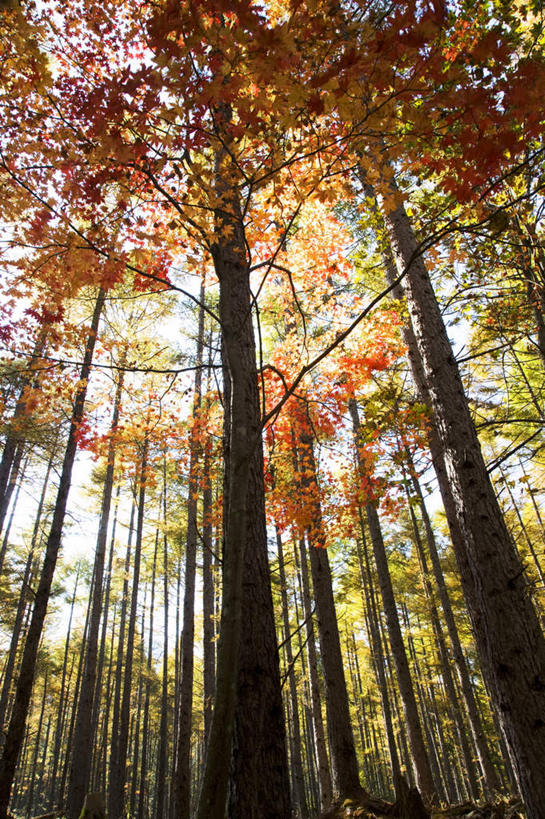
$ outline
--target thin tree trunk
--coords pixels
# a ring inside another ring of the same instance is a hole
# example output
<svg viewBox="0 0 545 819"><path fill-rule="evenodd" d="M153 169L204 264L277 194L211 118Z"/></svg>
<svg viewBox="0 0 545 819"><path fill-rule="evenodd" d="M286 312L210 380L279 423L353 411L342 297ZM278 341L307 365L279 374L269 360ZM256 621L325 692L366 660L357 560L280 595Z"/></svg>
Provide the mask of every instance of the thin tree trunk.
<svg viewBox="0 0 545 819"><path fill-rule="evenodd" d="M330 804L333 798L333 790L324 729L318 671L318 662L311 600L310 583L307 558L304 541L302 538L299 543L300 551L300 566L301 594L303 605L303 613L306 625L306 636L309 671L310 699L315 738L320 788L320 800L322 809L326 809Z"/></svg>
<svg viewBox="0 0 545 819"><path fill-rule="evenodd" d="M153 649L153 637L155 594L157 555L159 539L159 529L156 533L152 570L151 594L149 620L149 631L144 704L142 736L142 755L137 816L144 817L144 801L147 797L149 789L148 782L148 766L149 730L150 703Z"/></svg>
<svg viewBox="0 0 545 819"><path fill-rule="evenodd" d="M3 678L2 689L0 696L0 728L2 728L6 722L9 697L18 648L26 605L29 598L29 583L34 555L34 551L31 550L26 561L12 634Z"/></svg>
<svg viewBox="0 0 545 819"><path fill-rule="evenodd" d="M46 670L44 678L42 699L39 719L35 739L34 752L32 760L32 765L30 771L30 786L27 795L27 801L26 814L29 818L33 809L34 792L34 788L37 776L36 773L40 744L41 735L46 703L47 690L48 684L48 674Z"/></svg>
<svg viewBox="0 0 545 819"><path fill-rule="evenodd" d="M209 735L212 716L215 685L215 663L214 576L212 566L212 498L210 441L206 441L204 448L203 481L203 517L202 570L203 630L203 678L204 722L204 740L206 745Z"/></svg>
<svg viewBox="0 0 545 819"><path fill-rule="evenodd" d="M407 485L405 484L408 506L421 572L421 576L425 594L428 604L431 623L435 638L442 676L446 691L450 717L458 732L465 768L467 775L470 798L478 799L479 791L473 763L472 752L466 734L466 730L451 671L448 653L442 627L437 610L429 577L428 567L418 525L412 504L412 500Z"/></svg>
<svg viewBox="0 0 545 819"><path fill-rule="evenodd" d="M452 608L441 565L435 537L420 485L409 454L409 466L414 490L418 499L433 573L451 645L460 685L469 720L470 727L484 778L485 788L489 796L500 788L499 779L490 755L487 738L475 699L467 665L461 644Z"/></svg>
<svg viewBox="0 0 545 819"><path fill-rule="evenodd" d="M19 450L21 457L24 450L22 445L17 451L15 457L12 472L6 492L7 503L9 506L9 501L18 477L19 480L5 531L3 533L2 545L0 551L0 574L2 573L6 554L8 549L10 533L14 518L23 481L28 463L28 456L19 474L20 463Z"/></svg>
<svg viewBox="0 0 545 819"><path fill-rule="evenodd" d="M293 653L291 641L286 577L282 542L280 533L277 527L276 532L276 538L279 567L279 575L282 609L285 655L289 686L292 718L291 747L291 763L295 797L294 802L299 815L305 819L309 816L305 790L301 751L302 747L298 705Z"/></svg>
<svg viewBox="0 0 545 819"><path fill-rule="evenodd" d="M138 598L146 491L148 450L149 446L148 432L146 431L143 444L138 483L138 510L132 579L131 604L128 623L122 700L119 719L119 737L114 765L111 769L110 790L110 806L108 811L110 819L122 819L125 807L124 802L124 792L126 777L130 714L132 671L136 627Z"/></svg>
<svg viewBox="0 0 545 819"><path fill-rule="evenodd" d="M116 388L107 453L106 471L103 488L100 519L97 536L94 564L90 621L88 638L85 647L85 661L83 678L78 702L72 749L66 808L66 816L70 819L77 819L81 811L85 795L89 789L89 782L92 756L90 752L94 744L93 723L93 702L96 679L98 641L103 600L103 582L106 546L114 479L115 461L115 432L118 425L124 374L121 369ZM120 361L124 363L125 355Z"/></svg>
<svg viewBox="0 0 545 819"><path fill-rule="evenodd" d="M105 586L102 622L102 631L100 641L100 645L97 662L96 679L93 695L91 722L91 735L95 738L92 747L92 751L95 757L94 774L92 778L93 785L92 790L105 790L105 775L99 789L96 784L98 777L100 749L96 742L99 720L99 712L102 700L103 679L102 679L105 656L110 600L112 572L118 516L120 486L117 487L112 529L110 540L108 563ZM108 665L108 678L106 686L107 696L104 717L104 724L107 730L109 711L109 703L110 699L108 695L111 678L112 661ZM112 624L111 646L113 647L115 634L114 624Z"/></svg>
<svg viewBox="0 0 545 819"><path fill-rule="evenodd" d="M0 534L3 530L4 524L8 510L10 501L17 482L25 449L25 445L22 441L16 447L13 458L8 482L4 493L0 503ZM0 570L1 572L5 552L3 548L0 557Z"/></svg>
<svg viewBox="0 0 545 819"><path fill-rule="evenodd" d="M61 744L62 772L59 790L59 801L60 805L64 805L66 784L68 774L69 750L71 746L75 721L76 711L75 704L77 700L79 693L83 671L83 653L79 652L77 659L77 674L73 697L66 698L67 706L67 713L69 704L71 704L70 713L70 720L66 740ZM87 638L89 622L90 609L87 607L86 617L82 639L82 645L84 645ZM69 687L71 680L71 673L69 679Z"/></svg>
<svg viewBox="0 0 545 819"><path fill-rule="evenodd" d="M192 429L190 436L190 454L187 508L187 526L185 542L185 560L183 618L181 641L181 659L179 687L179 701L176 764L172 788L171 809L173 819L189 819L191 802L191 760L190 756L192 727L194 666L194 639L196 564L197 541L198 537L197 518L199 490L198 463L202 454L200 410L201 406L203 349L204 341L204 283L202 283L200 294L201 303L199 311L194 388Z"/></svg>
<svg viewBox="0 0 545 819"><path fill-rule="evenodd" d="M114 686L113 709L109 766L109 801L115 798L119 799L118 770L122 694L123 666L125 647L125 635L129 589L129 576L131 557L134 521L136 503L133 497L131 508L124 569L124 575L120 613L120 618L116 657L116 666ZM114 803L107 812L112 813L112 807L116 807ZM107 724L104 731L107 737Z"/></svg>
<svg viewBox="0 0 545 819"><path fill-rule="evenodd" d="M72 622L79 578L80 569L80 565L78 564L71 604L66 636L60 688L57 718L55 727L54 738L54 747L51 778L53 783L56 783L57 777L57 773L60 759L64 725L65 705L68 699L67 694L67 672ZM50 796L51 802L55 802L55 795L54 786L52 783L52 788Z"/></svg>
<svg viewBox="0 0 545 819"><path fill-rule="evenodd" d="M384 657L379 629L377 607L371 573L363 516L360 510L360 520L361 542L357 542L358 558L362 587L364 592L369 626L369 632L372 656L381 698L383 714L389 751L393 783L396 796L400 796L400 789L401 769L396 746L390 701L387 685L384 663ZM362 558L362 550L365 561L365 567Z"/></svg>
<svg viewBox="0 0 545 819"><path fill-rule="evenodd" d="M392 650L408 733L411 753L418 787L426 801L433 802L435 794L435 785L420 723L416 701L398 616L380 524L376 508L373 503L367 502L365 508L377 570L381 594L388 630L390 645ZM349 404L354 430L358 468L363 479L365 476L363 462L361 458L359 444L360 424L356 402L352 399Z"/></svg>
<svg viewBox="0 0 545 819"><path fill-rule="evenodd" d="M306 427L308 423L307 412L303 406L298 433L301 485L308 493L308 501L312 505L311 522L308 528L309 553L320 643L320 648L325 680L328 733L330 739L334 797L358 797L364 794L359 778L358 764L354 744L338 627L333 594L331 573L327 551L325 547L312 436Z"/></svg>
<svg viewBox="0 0 545 819"><path fill-rule="evenodd" d="M6 819L13 780L18 757L23 740L25 727L35 672L37 653L45 619L60 544L77 445L77 431L83 416L88 381L100 318L105 298L104 291L100 290L96 300L89 334L87 339L78 387L76 392L51 528L47 544L41 576L36 592L33 611L25 644L12 714L0 764L0 819Z"/></svg>
<svg viewBox="0 0 545 819"><path fill-rule="evenodd" d="M164 819L165 815L167 788L165 781L166 777L168 757L168 657L169 599L168 539L167 534L167 494L166 471L166 460L163 456L163 481L162 500L163 522L163 602L164 620L161 710L156 788L155 819Z"/></svg>

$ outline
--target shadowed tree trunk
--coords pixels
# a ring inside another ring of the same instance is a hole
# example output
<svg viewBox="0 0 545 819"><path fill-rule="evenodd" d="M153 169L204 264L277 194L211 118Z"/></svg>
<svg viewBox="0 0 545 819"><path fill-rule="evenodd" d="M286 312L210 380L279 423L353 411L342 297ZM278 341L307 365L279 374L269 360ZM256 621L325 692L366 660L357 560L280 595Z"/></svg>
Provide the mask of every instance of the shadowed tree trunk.
<svg viewBox="0 0 545 819"><path fill-rule="evenodd" d="M225 379L226 436L222 609L217 664L215 703L198 811L198 819L224 819L231 773L230 814L237 819L288 819L290 812L289 784L278 660L266 546L261 418L252 317L252 304L244 230L234 172L228 150L221 146L216 156L216 194L220 202L215 214L216 241L212 246L213 261L220 285L220 313ZM221 106L217 112L218 128L230 119L229 106ZM242 640L242 616L246 623Z"/></svg>
<svg viewBox="0 0 545 819"><path fill-rule="evenodd" d="M333 797L333 791L322 712L322 704L318 673L318 659L311 601L310 582L306 550L304 541L302 538L299 543L301 593L304 618L306 626L306 636L309 671L310 698L312 719L314 730L318 770L318 777L320 785L320 801L322 810L329 806Z"/></svg>
<svg viewBox="0 0 545 819"><path fill-rule="evenodd" d="M360 510L361 545L358 541L358 557L362 586L365 596L365 600L368 617L370 642L377 681L381 696L383 714L390 757L393 781L395 793L399 796L401 773L401 769L395 739L390 701L387 685L384 662L384 656L378 622L378 614L374 589L371 575L369 557L363 515ZM365 565L362 557L362 550L365 561Z"/></svg>
<svg viewBox="0 0 545 819"><path fill-rule="evenodd" d="M433 571L458 672L462 693L469 717L470 725L488 793L493 793L500 788L499 778L491 758L487 738L475 700L467 666L461 645L442 571L433 531L418 482L413 485L419 500ZM421 352L413 326L409 323L403 327L403 338L407 345L411 371L419 399L430 411L429 447L446 515L452 542L466 596L471 593L469 586L470 569L467 561L464 537L457 515L452 486L447 473L444 450L433 414L431 398ZM382 256L386 277L390 285L396 280L397 274L390 246L386 245L383 249ZM393 297L403 301L404 291L398 283L392 290ZM361 179L372 204L375 196L373 188ZM411 476L415 482L415 472L410 463Z"/></svg>
<svg viewBox="0 0 545 819"><path fill-rule="evenodd" d="M295 803L299 813L304 819L308 818L308 808L306 798L301 751L301 736L295 672L293 667L294 661L291 639L287 587L283 547L280 532L276 528L276 535L279 569L279 575L281 596L284 640L286 665L286 672L288 676L292 722L292 735L290 743L291 753L292 775L294 786Z"/></svg>
<svg viewBox="0 0 545 819"><path fill-rule="evenodd" d="M404 288L412 326L428 389L437 431L443 450L446 470L451 486L455 517L464 539L456 553L465 596L473 627L483 672L500 719L529 819L541 819L545 814L545 779L542 774L542 761L545 755L545 641L529 593L523 568L502 516L483 458L460 375L424 261L405 209L402 205L392 211L384 207L383 213L398 271L405 271Z"/></svg>
<svg viewBox="0 0 545 819"><path fill-rule="evenodd" d="M169 596L168 542L167 531L167 493L166 470L166 460L163 455L163 476L162 499L163 527L163 595L164 623L163 646L161 712L159 734L159 741L156 786L155 819L164 819L166 808L167 785L165 781L167 769L168 753L168 656Z"/></svg>

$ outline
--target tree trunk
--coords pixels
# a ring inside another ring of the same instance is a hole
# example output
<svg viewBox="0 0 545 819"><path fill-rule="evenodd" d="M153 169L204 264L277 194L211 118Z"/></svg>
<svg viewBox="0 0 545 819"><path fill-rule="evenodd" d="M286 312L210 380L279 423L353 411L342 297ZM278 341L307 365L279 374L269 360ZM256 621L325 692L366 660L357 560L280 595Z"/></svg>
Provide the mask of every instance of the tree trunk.
<svg viewBox="0 0 545 819"><path fill-rule="evenodd" d="M37 386L39 376L35 375L35 369L44 350L47 338L48 328L45 326L40 328L29 364L28 374L24 378L4 446L0 463L0 532L3 527L3 523L9 502L8 488L10 481L10 476L14 471L14 462L18 456L20 461L24 445L22 438L21 431L17 429L27 416L27 389L30 384Z"/></svg>
<svg viewBox="0 0 545 819"><path fill-rule="evenodd" d="M131 694L132 672L136 627L142 544L146 490L148 449L149 443L148 434L146 430L143 444L138 483L138 510L132 581L131 606L128 622L123 691L119 722L119 737L116 757L112 771L113 776L110 782L110 805L108 813L110 819L121 819L124 815L124 793L126 776Z"/></svg>
<svg viewBox="0 0 545 819"><path fill-rule="evenodd" d="M290 814L289 787L278 661L266 547L261 417L257 375L255 343L252 324L252 306L243 222L228 149L220 147L216 158L216 193L221 203L215 213L216 243L211 247L214 265L220 284L220 313L226 382L226 415L225 512L222 610L218 653L215 703L197 819L225 819L235 718L237 714L237 743L232 762L231 815L237 819L288 819ZM219 127L230 118L229 106L221 106L217 112ZM242 641L242 616L247 624Z"/></svg>
<svg viewBox="0 0 545 819"><path fill-rule="evenodd" d="M92 586L93 590L88 638L85 647L85 665L77 710L72 749L66 808L66 816L70 819L78 819L85 795L89 789L89 782L91 766L91 755L90 750L94 744L92 717L93 713L93 701L96 679L98 641L103 599L103 580L107 537L115 470L115 441L114 436L118 425L124 374L121 369L116 388L107 454L107 462L102 497L101 512L97 536Z"/></svg>
<svg viewBox="0 0 545 819"><path fill-rule="evenodd" d="M327 722L330 741L334 796L346 798L361 797L364 792L359 780L358 764L354 744L340 641L333 594L331 573L327 551L325 547L312 435L308 429L309 424L306 407L302 407L298 433L301 485L308 493L308 502L312 505L311 522L308 528L309 553L320 645L320 650L324 673L326 693Z"/></svg>
<svg viewBox="0 0 545 819"><path fill-rule="evenodd" d="M123 583L119 628L116 657L116 665L114 685L113 709L109 763L109 798L108 813L112 813L112 809L115 808L115 802L110 806L111 800L119 797L119 788L117 784L118 770L118 761L120 737L120 722L122 697L123 663L125 648L125 635L129 589L129 578L135 510L135 501L133 497L131 508L127 543L124 568ZM105 739L107 736L107 725L105 725Z"/></svg>
<svg viewBox="0 0 545 819"><path fill-rule="evenodd" d="M59 697L58 710L55 728L54 739L54 746L52 766L52 782L56 783L57 777L57 773L60 760L64 727L65 712L66 708L65 703L68 701L66 684L72 622L80 571L80 565L78 564L76 576L70 609L70 613L67 628ZM52 787L51 796L51 801L55 802L55 793ZM67 748L66 753L70 752Z"/></svg>
<svg viewBox="0 0 545 819"><path fill-rule="evenodd" d="M212 508L211 443L208 439L204 445L203 482L203 503L202 514L203 518L202 569L203 639L203 699L204 721L204 737L205 747L209 737L213 708L215 681L215 663L214 578L212 566Z"/></svg>
<svg viewBox="0 0 545 819"><path fill-rule="evenodd" d="M318 664L311 598L307 556L303 538L300 543L300 563L301 593L303 604L303 613L306 625L306 635L309 671L310 699L314 729L320 789L320 800L322 809L326 809L333 800L333 788L328 757L322 713L322 708L318 672Z"/></svg>
<svg viewBox="0 0 545 819"><path fill-rule="evenodd" d="M187 527L185 543L185 559L183 621L181 640L181 661L179 687L178 725L175 770L172 788L171 809L173 819L189 819L191 803L191 762L190 758L192 727L194 662L194 639L196 564L196 558L198 534L197 523L197 513L199 490L198 463L202 453L200 418L202 383L202 370L204 335L204 284L201 284L195 373L192 428L190 436L190 454L187 508Z"/></svg>
<svg viewBox="0 0 545 819"><path fill-rule="evenodd" d="M137 816L143 817L147 815L144 809L145 800L149 796L148 773L148 753L150 745L149 729L150 705L153 651L153 637L155 594L157 555L159 540L159 529L156 533L152 572L151 595L149 621L148 649L147 656L144 704L142 736L142 755Z"/></svg>
<svg viewBox="0 0 545 819"><path fill-rule="evenodd" d="M530 599L522 565L504 522L483 458L460 375L422 255L403 205L392 211L383 211L398 270L406 273L404 286L411 320L423 366L438 432L444 451L446 469L451 484L458 524L463 535L464 553L457 555L465 595L474 630L483 672L499 715L529 819L541 819L545 814L545 779L542 775L542 762L545 755L545 642L535 610Z"/></svg>
<svg viewBox="0 0 545 819"><path fill-rule="evenodd" d="M435 786L422 731L406 653L400 626L380 524L376 507L369 501L366 505L366 513L377 570L383 606L386 617L389 638L395 665L409 739L410 749L418 787L426 801L433 802L435 795ZM353 423L358 467L362 477L365 477L363 462L360 457L359 438L360 425L356 402L352 399L349 405Z"/></svg>
<svg viewBox="0 0 545 819"><path fill-rule="evenodd" d="M9 697L18 648L26 605L29 598L29 583L34 555L34 551L31 548L25 566L12 634L2 684L2 690L0 696L0 729L2 729L6 722Z"/></svg>
<svg viewBox="0 0 545 819"><path fill-rule="evenodd" d="M161 709L156 788L156 797L154 819L165 819L165 805L167 793L166 779L168 756L168 652L169 604L169 578L168 555L167 518L167 494L166 471L166 461L163 456L163 482L162 501L163 523L163 599L164 621Z"/></svg>
<svg viewBox="0 0 545 819"><path fill-rule="evenodd" d="M415 490L419 499L433 571L458 672L462 693L469 717L471 729L488 793L494 793L501 785L490 755L487 739L476 704L449 597L445 583L433 532L419 485L415 483ZM446 470L443 446L440 440L433 413L431 399L420 350L413 327L410 323L403 328L403 337L407 345L411 370L419 399L430 411L429 447L456 557L459 567L465 562L466 568L461 579L465 587L470 582L464 538L458 519L451 484ZM387 280L391 284L395 281L397 274L389 246L383 249L382 257ZM398 283L392 292L396 299L402 300L404 296L403 288ZM367 192L374 197L373 189L366 185ZM414 483L416 475L411 465L411 474Z"/></svg>
<svg viewBox="0 0 545 819"><path fill-rule="evenodd" d="M396 796L400 795L401 768L396 746L390 702L387 685L384 663L384 658L378 623L378 615L375 594L371 575L369 558L363 516L360 509L360 517L361 543L357 543L359 567L362 585L365 595L366 606L368 617L371 652L381 698L383 714L389 751L394 789ZM365 567L362 558L362 551L365 558Z"/></svg>
<svg viewBox="0 0 545 819"><path fill-rule="evenodd" d="M472 753L466 734L466 730L451 670L443 629L435 603L433 592L429 578L428 567L418 525L412 503L412 499L406 484L405 485L408 506L421 572L421 577L428 606L431 624L434 633L441 672L446 692L450 717L458 732L460 746L462 751L469 789L469 794L472 799L478 799L479 791L473 764Z"/></svg>
<svg viewBox="0 0 545 819"><path fill-rule="evenodd" d="M12 714L0 764L0 819L6 819L11 791L17 760L23 739L35 671L37 654L46 614L60 544L77 445L77 431L83 415L87 386L100 318L105 298L104 291L100 290L96 300L89 334L87 339L79 383L76 393L51 528L47 543L42 571L35 597L34 606L25 644Z"/></svg>
<svg viewBox="0 0 545 819"><path fill-rule="evenodd" d="M299 815L304 819L309 816L305 790L301 749L301 736L295 672L293 667L294 661L291 639L286 577L283 548L280 532L276 528L276 537L279 567L279 575L282 609L286 670L288 677L292 718L291 757L292 776L294 784L295 805Z"/></svg>

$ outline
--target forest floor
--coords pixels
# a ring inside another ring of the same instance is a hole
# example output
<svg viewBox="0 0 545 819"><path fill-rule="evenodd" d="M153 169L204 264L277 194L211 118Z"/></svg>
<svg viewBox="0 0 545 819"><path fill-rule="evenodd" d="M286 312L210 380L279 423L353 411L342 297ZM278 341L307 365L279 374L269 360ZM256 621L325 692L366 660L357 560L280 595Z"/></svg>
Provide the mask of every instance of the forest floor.
<svg viewBox="0 0 545 819"><path fill-rule="evenodd" d="M510 798L484 803L462 803L432 810L431 819L524 819L525 814L521 800L514 798ZM372 811L368 806L360 805L351 801L347 801L337 809L322 815L321 819L382 819L388 817L403 816L403 819L412 819L410 813L400 814L396 812L394 806L390 806L393 810L388 812Z"/></svg>

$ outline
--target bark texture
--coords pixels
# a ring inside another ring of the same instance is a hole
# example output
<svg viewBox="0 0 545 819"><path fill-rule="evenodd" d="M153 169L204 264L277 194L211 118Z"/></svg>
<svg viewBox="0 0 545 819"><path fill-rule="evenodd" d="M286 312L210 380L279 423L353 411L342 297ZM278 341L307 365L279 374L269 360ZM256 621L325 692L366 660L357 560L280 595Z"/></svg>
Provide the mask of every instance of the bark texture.
<svg viewBox="0 0 545 819"><path fill-rule="evenodd" d="M542 761L545 755L545 642L530 596L523 568L506 526L487 472L459 372L429 277L408 217L402 205L393 211L383 210L398 272L406 271L404 287L411 321L421 359L451 487L456 517L463 539L463 552L457 554L462 581L484 675L499 717L529 819L541 819L545 814L545 779L542 774Z"/></svg>
<svg viewBox="0 0 545 819"><path fill-rule="evenodd" d="M252 324L252 300L243 224L235 177L227 149L219 148L216 161L217 195L222 204L215 212L216 241L212 247L214 265L220 284L220 314L225 376L226 442L224 506L223 590L215 701L197 819L224 819L231 777L230 814L234 819L288 819L291 811L278 660L266 546L260 403L259 399L255 343ZM218 118L227 121L231 115L227 105L218 110ZM235 752L230 766L235 732ZM242 635L242 616L246 626Z"/></svg>

